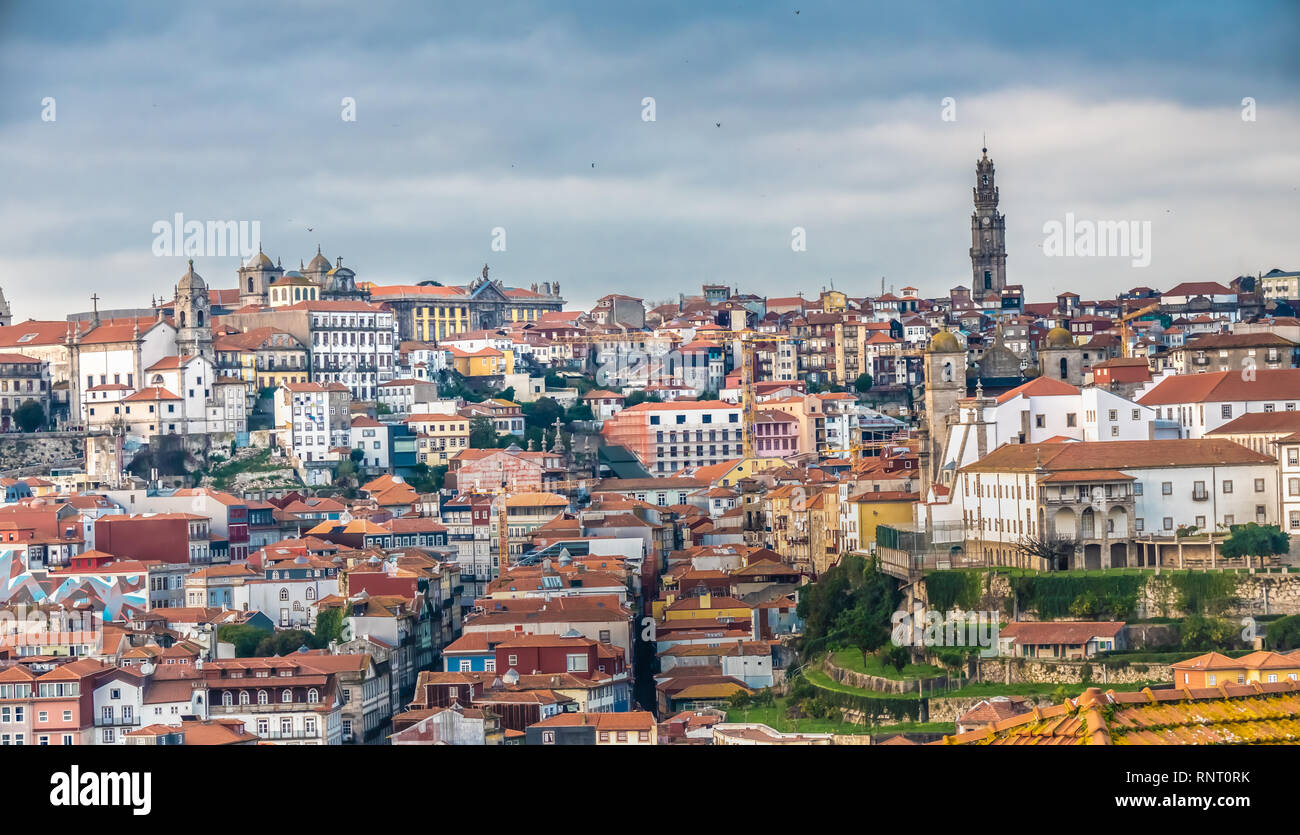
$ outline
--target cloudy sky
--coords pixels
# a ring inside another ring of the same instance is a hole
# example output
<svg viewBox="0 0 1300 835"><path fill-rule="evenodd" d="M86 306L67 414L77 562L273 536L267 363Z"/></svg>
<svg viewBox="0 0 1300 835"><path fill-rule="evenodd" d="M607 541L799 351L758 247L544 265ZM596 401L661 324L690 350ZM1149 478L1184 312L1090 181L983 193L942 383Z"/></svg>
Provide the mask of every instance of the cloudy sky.
<svg viewBox="0 0 1300 835"><path fill-rule="evenodd" d="M613 291L659 301L715 282L766 295L816 294L824 285L862 294L910 284L933 296L970 281L969 232L974 165L985 132L1008 221L1008 275L1034 302L1070 288L1086 296L1300 266L1300 6L1294 2L1034 3L659 2L521 3L75 3L0 3L0 281L17 318L62 318L99 293L101 309L147 305L151 294L170 295L185 259L153 255L154 222L171 219L260 221L264 249L290 268L322 248L376 283L471 280L486 262L509 285L555 280L575 308ZM1128 258L1045 256L1043 224L1069 213L1086 220L1151 221L1151 265L1135 268ZM235 286L236 256L196 258L196 267L212 286ZM791 250L793 228L806 229L807 250ZM356 121L341 118L345 96L356 100ZM506 252L491 250L496 227L505 228ZM1256 101L1254 121L1241 118L1246 96ZM944 98L955 99L955 121L942 118ZM655 121L642 119L646 96L655 99ZM54 121L42 120L45 98L55 99Z"/></svg>

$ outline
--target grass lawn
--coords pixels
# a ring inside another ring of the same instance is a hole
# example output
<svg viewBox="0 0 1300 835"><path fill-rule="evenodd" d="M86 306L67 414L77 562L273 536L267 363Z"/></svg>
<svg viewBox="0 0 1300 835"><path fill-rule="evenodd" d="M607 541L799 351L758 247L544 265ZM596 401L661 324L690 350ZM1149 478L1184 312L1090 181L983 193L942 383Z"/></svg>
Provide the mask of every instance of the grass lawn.
<svg viewBox="0 0 1300 835"><path fill-rule="evenodd" d="M788 704L785 698L778 698L772 707L757 707L744 710L727 710L727 722L752 722L765 724L780 732L789 733L799 732L806 733L865 734L892 734L906 732L955 733L954 723L907 723L883 726L867 726L830 719L803 718L798 720L785 717Z"/></svg>
<svg viewBox="0 0 1300 835"><path fill-rule="evenodd" d="M832 653L832 662L840 668L864 674L895 680L906 680L942 676L946 673L943 668L930 664L906 664L901 671L883 664L877 654L867 654L865 664L861 651L854 649L844 649Z"/></svg>

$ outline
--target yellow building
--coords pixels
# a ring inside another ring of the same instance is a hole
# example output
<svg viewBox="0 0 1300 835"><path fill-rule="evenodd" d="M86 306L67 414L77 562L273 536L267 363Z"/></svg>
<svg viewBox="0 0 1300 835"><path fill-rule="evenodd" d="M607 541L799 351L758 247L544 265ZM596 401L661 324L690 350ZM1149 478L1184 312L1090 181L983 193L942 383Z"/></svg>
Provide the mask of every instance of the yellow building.
<svg viewBox="0 0 1300 835"><path fill-rule="evenodd" d="M735 459L713 465L707 465L697 468L694 473L694 478L706 480L711 484L723 487L731 487L741 479L769 469L786 465L782 459L774 457L767 458Z"/></svg>
<svg viewBox="0 0 1300 835"><path fill-rule="evenodd" d="M868 552L874 549L877 527L882 524L907 524L913 520L913 507L920 497L918 493L899 491L876 491L866 490L849 496L844 501L841 528L844 550Z"/></svg>
<svg viewBox="0 0 1300 835"><path fill-rule="evenodd" d="M664 621L687 620L709 620L730 619L751 622L752 608L738 599L730 597L716 597L706 592L698 596L680 598L666 608L664 612Z"/></svg>
<svg viewBox="0 0 1300 835"><path fill-rule="evenodd" d="M268 290L269 303L273 307L286 307L304 301L319 301L320 287L313 281L304 276L299 271L290 271L270 283Z"/></svg>
<svg viewBox="0 0 1300 835"><path fill-rule="evenodd" d="M469 352L456 348L449 349L455 371L465 377L493 376L514 373L513 352L503 352L490 347L485 347L477 351Z"/></svg>
<svg viewBox="0 0 1300 835"><path fill-rule="evenodd" d="M1224 685L1295 681L1300 679L1300 656L1260 650L1235 659L1216 652L1211 652L1172 664L1175 688L1212 688Z"/></svg>
<svg viewBox="0 0 1300 835"><path fill-rule="evenodd" d="M438 414L416 414L408 417L405 422L417 438L416 452L418 462L426 464L430 467L447 466L450 458L469 446L470 424L469 419L458 415Z"/></svg>
<svg viewBox="0 0 1300 835"><path fill-rule="evenodd" d="M217 336L212 343L217 373L244 381L250 405L255 401L259 390L278 389L282 384L303 383L309 381L308 351L304 345L291 334L269 327L264 327Z"/></svg>
<svg viewBox="0 0 1300 835"><path fill-rule="evenodd" d="M820 297L823 312L829 313L844 312L847 308L847 296L844 292L833 290L829 290L821 292Z"/></svg>

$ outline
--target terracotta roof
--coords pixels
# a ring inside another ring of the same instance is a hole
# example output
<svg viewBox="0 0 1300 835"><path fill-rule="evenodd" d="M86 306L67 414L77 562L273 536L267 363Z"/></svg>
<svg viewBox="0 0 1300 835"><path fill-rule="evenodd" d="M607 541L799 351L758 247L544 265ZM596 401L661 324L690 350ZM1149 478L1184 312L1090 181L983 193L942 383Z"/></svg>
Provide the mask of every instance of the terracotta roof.
<svg viewBox="0 0 1300 835"><path fill-rule="evenodd" d="M1010 622L999 631L999 638L1011 638L1016 643L1022 645L1050 644L1081 645L1098 636L1114 638L1126 625L1122 622Z"/></svg>
<svg viewBox="0 0 1300 835"><path fill-rule="evenodd" d="M939 744L1013 745L1115 745L1148 744L1187 745L1261 743L1296 743L1300 738L1300 682L1288 680L1274 683L1230 684L1212 688L1145 689L1139 692L1102 692L1098 687L1089 688L1078 698L993 723L987 728L944 738Z"/></svg>
<svg viewBox="0 0 1300 835"><path fill-rule="evenodd" d="M1005 444L978 461L961 468L961 472L1033 472L1040 464L1047 471L1127 470L1145 468L1216 466L1235 464L1273 464L1275 459L1233 442L1219 439L1206 438L1133 441L1108 441L1030 444Z"/></svg>
<svg viewBox="0 0 1300 835"><path fill-rule="evenodd" d="M1249 412L1205 434L1206 436L1255 433L1289 433L1300 432L1300 411L1276 411L1274 412ZM1300 391L1295 395L1300 398Z"/></svg>
<svg viewBox="0 0 1300 835"><path fill-rule="evenodd" d="M1152 406L1195 403L1284 400L1300 400L1300 369L1257 369L1248 381L1240 371L1225 371L1197 374L1170 376L1159 383L1137 402L1142 405Z"/></svg>

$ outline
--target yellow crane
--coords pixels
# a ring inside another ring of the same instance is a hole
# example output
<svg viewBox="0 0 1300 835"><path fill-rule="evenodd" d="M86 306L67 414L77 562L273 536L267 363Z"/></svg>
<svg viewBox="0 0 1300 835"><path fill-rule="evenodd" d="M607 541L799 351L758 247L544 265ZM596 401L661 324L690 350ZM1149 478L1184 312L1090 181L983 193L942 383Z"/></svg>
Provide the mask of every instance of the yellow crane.
<svg viewBox="0 0 1300 835"><path fill-rule="evenodd" d="M1145 306L1135 311L1120 316L1118 320L1121 328L1121 357L1129 358L1129 328L1128 323L1133 320L1158 310L1160 306L1159 302Z"/></svg>
<svg viewBox="0 0 1300 835"><path fill-rule="evenodd" d="M782 333L761 333L751 330L723 330L707 329L702 334L697 332L696 337L706 341L728 340L739 342L741 348L742 450L743 459L755 458L756 442L756 401L754 388L755 378L755 349L758 344L778 345L787 342L797 342L801 340Z"/></svg>

